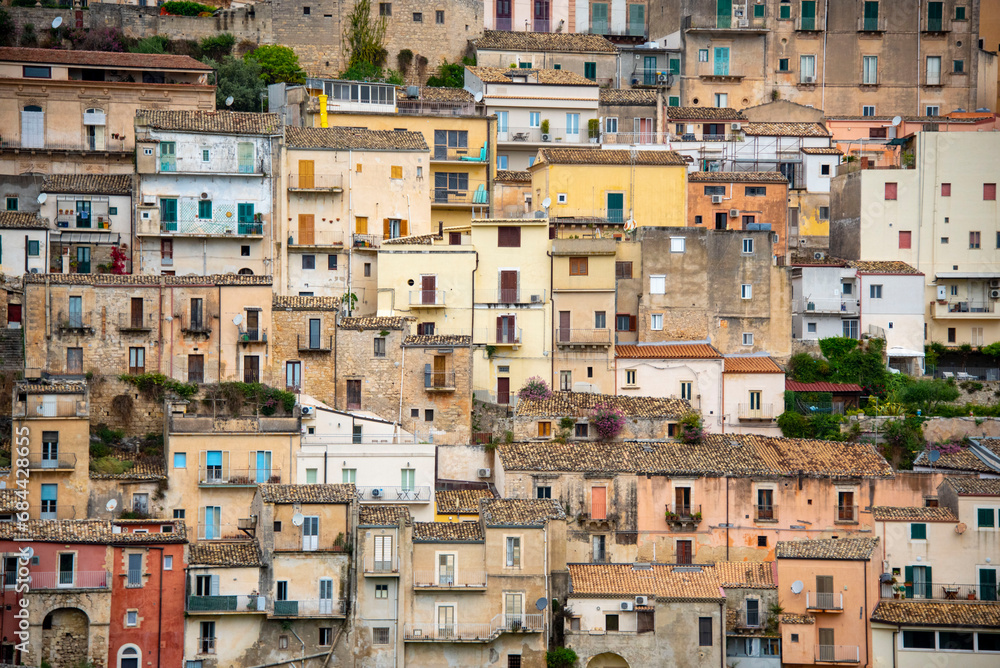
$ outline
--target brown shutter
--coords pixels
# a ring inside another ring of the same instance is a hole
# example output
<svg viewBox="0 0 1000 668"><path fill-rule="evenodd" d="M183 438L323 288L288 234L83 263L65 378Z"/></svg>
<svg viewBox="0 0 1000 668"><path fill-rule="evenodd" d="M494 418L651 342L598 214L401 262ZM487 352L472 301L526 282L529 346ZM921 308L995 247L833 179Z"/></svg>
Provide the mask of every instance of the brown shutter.
<svg viewBox="0 0 1000 668"><path fill-rule="evenodd" d="M298 221L298 243L302 245L314 245L314 214L299 214Z"/></svg>
<svg viewBox="0 0 1000 668"><path fill-rule="evenodd" d="M637 317L635 316L629 316L629 331L636 331L637 329Z"/></svg>
<svg viewBox="0 0 1000 668"><path fill-rule="evenodd" d="M503 330L504 318L501 316L497 317L496 324L496 342L498 343L502 342L503 338Z"/></svg>
<svg viewBox="0 0 1000 668"><path fill-rule="evenodd" d="M368 221L367 217L363 216L357 216L356 219L356 234L363 235L368 235Z"/></svg>
<svg viewBox="0 0 1000 668"><path fill-rule="evenodd" d="M391 231L390 219L384 217L383 222L383 239L389 239Z"/></svg>
<svg viewBox="0 0 1000 668"><path fill-rule="evenodd" d="M310 160L299 160L299 180L298 187L304 189L310 189L314 188L314 161Z"/></svg>
<svg viewBox="0 0 1000 668"><path fill-rule="evenodd" d="M400 223L400 236L404 237L408 236L408 220L404 219Z"/></svg>

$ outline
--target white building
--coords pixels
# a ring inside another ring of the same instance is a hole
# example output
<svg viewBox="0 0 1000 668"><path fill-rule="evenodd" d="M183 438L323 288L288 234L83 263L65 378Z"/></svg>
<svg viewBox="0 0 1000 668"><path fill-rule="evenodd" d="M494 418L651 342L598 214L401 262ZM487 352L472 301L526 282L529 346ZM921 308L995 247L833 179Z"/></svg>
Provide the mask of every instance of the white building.
<svg viewBox="0 0 1000 668"><path fill-rule="evenodd" d="M590 138L590 121L598 119L599 89L597 82L566 70L487 67L465 67L465 89L484 102L488 115L497 115L497 168L505 170L524 170L532 164L539 148L549 146L569 148L588 146L599 142L599 131Z"/></svg>
<svg viewBox="0 0 1000 668"><path fill-rule="evenodd" d="M136 273L191 275L238 273L259 275L272 273L274 157L282 130L279 115L221 111L216 112L140 110L136 116L136 162L139 179L136 213L136 251L133 258Z"/></svg>
<svg viewBox="0 0 1000 668"><path fill-rule="evenodd" d="M767 353L746 355L727 355L724 360L723 387L723 410L725 418L725 433L755 433L778 437L782 436L775 419L784 411L785 374L783 370Z"/></svg>
<svg viewBox="0 0 1000 668"><path fill-rule="evenodd" d="M432 443L422 443L413 435L403 430L398 424L363 411L338 411L307 395L301 395L299 399L303 407L303 432L296 464L296 479L306 484L355 483L361 504L388 504L405 506L417 521L434 521L435 447Z"/></svg>
<svg viewBox="0 0 1000 668"><path fill-rule="evenodd" d="M33 213L14 211L0 211L0 272L10 276L20 276L26 273L47 273L50 238L50 229L48 220Z"/></svg>

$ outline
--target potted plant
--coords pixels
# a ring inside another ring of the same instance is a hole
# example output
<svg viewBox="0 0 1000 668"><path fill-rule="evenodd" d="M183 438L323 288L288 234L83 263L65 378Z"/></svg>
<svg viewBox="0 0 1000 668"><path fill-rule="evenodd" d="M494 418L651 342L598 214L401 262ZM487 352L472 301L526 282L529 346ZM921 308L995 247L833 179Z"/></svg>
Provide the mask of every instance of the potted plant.
<svg viewBox="0 0 1000 668"><path fill-rule="evenodd" d="M70 259L69 265L71 273L75 273L78 267L78 261L74 259Z"/></svg>
<svg viewBox="0 0 1000 668"><path fill-rule="evenodd" d="M668 509L665 513L665 517L666 521L675 521L679 519L679 516L675 513L669 510Z"/></svg>
<svg viewBox="0 0 1000 668"><path fill-rule="evenodd" d="M904 598L905 594L905 589L898 581L895 577L891 581L892 590L894 599L900 599Z"/></svg>
<svg viewBox="0 0 1000 668"><path fill-rule="evenodd" d="M591 143L598 143L600 134L599 130L600 124L599 119L588 119L588 133Z"/></svg>
<svg viewBox="0 0 1000 668"><path fill-rule="evenodd" d="M551 141L551 135L549 134L550 128L550 123L548 119L543 119L540 126L542 138L542 141Z"/></svg>
<svg viewBox="0 0 1000 668"><path fill-rule="evenodd" d="M699 512L695 512L692 516L692 519L697 522L701 521L702 519L702 514L699 510Z"/></svg>

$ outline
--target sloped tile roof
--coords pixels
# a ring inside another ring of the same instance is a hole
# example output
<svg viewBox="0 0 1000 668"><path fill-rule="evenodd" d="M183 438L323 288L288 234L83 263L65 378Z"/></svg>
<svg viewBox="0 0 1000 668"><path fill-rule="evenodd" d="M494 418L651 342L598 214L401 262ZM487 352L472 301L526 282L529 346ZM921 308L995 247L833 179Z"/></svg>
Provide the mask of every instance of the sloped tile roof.
<svg viewBox="0 0 1000 668"><path fill-rule="evenodd" d="M13 488L7 488L3 489L0 489L0 513L10 513L16 511L16 505L19 500L16 495L17 490Z"/></svg>
<svg viewBox="0 0 1000 668"><path fill-rule="evenodd" d="M861 537L857 538L822 539L787 541L778 541L775 554L778 559L844 560L866 560L870 559L879 543L879 539L872 537Z"/></svg>
<svg viewBox="0 0 1000 668"><path fill-rule="evenodd" d="M860 385L845 383L839 383L819 382L807 383L786 379L786 390L798 392L820 392L845 393L862 392L863 390Z"/></svg>
<svg viewBox="0 0 1000 668"><path fill-rule="evenodd" d="M979 458L970 449L963 448L953 453L941 453L939 459L932 464L927 457L927 450L922 451L914 461L914 465L925 466L932 466L936 469L960 471L968 471L986 473L995 473L996 471Z"/></svg>
<svg viewBox="0 0 1000 668"><path fill-rule="evenodd" d="M900 507L876 506L871 509L875 521L927 522L957 522L958 520L950 508L942 507Z"/></svg>
<svg viewBox="0 0 1000 668"><path fill-rule="evenodd" d="M148 54L94 51L4 47L0 49L0 62L40 63L117 68L188 70L211 71L211 67L188 56L163 54Z"/></svg>
<svg viewBox="0 0 1000 668"><path fill-rule="evenodd" d="M284 504L302 503L307 504L322 504L329 503L338 504L349 503L356 498L356 492L354 484L304 484L298 485L265 483L257 486L263 503Z"/></svg>
<svg viewBox="0 0 1000 668"><path fill-rule="evenodd" d="M778 184L787 183L786 177L779 172L744 172L740 171L728 172L703 172L692 172L688 176L689 182L722 182L745 183L771 183Z"/></svg>
<svg viewBox="0 0 1000 668"><path fill-rule="evenodd" d="M606 106L656 106L657 96L655 90L643 89L632 89L602 88L599 93L599 104Z"/></svg>
<svg viewBox="0 0 1000 668"><path fill-rule="evenodd" d="M41 192L51 193L84 194L125 195L132 195L133 183L132 176L128 174L54 174L44 177Z"/></svg>
<svg viewBox="0 0 1000 668"><path fill-rule="evenodd" d="M923 273L908 264L901 261L872 261L848 260L846 262L847 266L854 268L860 273L924 275Z"/></svg>
<svg viewBox="0 0 1000 668"><path fill-rule="evenodd" d="M592 87L598 86L596 82L568 70L507 68L478 66L467 66L466 69L485 83L493 83L519 85L526 85L521 81L515 81L514 77L527 77L527 85L574 85Z"/></svg>
<svg viewBox="0 0 1000 668"><path fill-rule="evenodd" d="M726 356L724 359L724 373L784 373L783 369L769 356Z"/></svg>
<svg viewBox="0 0 1000 668"><path fill-rule="evenodd" d="M480 542L484 540L482 527L479 521L470 521L466 522L413 522L413 542Z"/></svg>
<svg viewBox="0 0 1000 668"><path fill-rule="evenodd" d="M132 467L120 474L109 474L96 472L92 470L88 473L91 479L140 481L153 481L166 480L167 476L163 458L143 456L136 453L116 451L113 455L116 459L127 462L132 462Z"/></svg>
<svg viewBox="0 0 1000 668"><path fill-rule="evenodd" d="M391 245L427 245L431 244L436 240L440 240L442 237L436 234L425 234L421 235L413 235L388 239L382 242L382 246Z"/></svg>
<svg viewBox="0 0 1000 668"><path fill-rule="evenodd" d="M479 514L479 500L485 498L490 499L494 496L489 489L465 489L461 490L443 490L435 492L435 497L438 514Z"/></svg>
<svg viewBox="0 0 1000 668"><path fill-rule="evenodd" d="M626 596L646 595L669 600L718 600L724 598L716 569L710 566L697 568L658 564L652 564L647 568L636 569L633 564L568 564L571 597Z"/></svg>
<svg viewBox="0 0 1000 668"><path fill-rule="evenodd" d="M0 211L0 229L44 229L49 228L48 222L36 213L13 211Z"/></svg>
<svg viewBox="0 0 1000 668"><path fill-rule="evenodd" d="M187 132L202 132L245 135L267 135L280 134L282 129L281 117L277 114L249 112L188 110L163 110L139 109L136 113L136 124L157 130Z"/></svg>
<svg viewBox="0 0 1000 668"><path fill-rule="evenodd" d="M843 152L839 149L835 147L804 147L800 150L805 154L816 155L843 155Z"/></svg>
<svg viewBox="0 0 1000 668"><path fill-rule="evenodd" d="M479 500L480 508L480 515L487 527L505 526L536 527L544 526L549 519L565 519L566 515L561 505L556 500L548 499L505 499L483 498Z"/></svg>
<svg viewBox="0 0 1000 668"><path fill-rule="evenodd" d="M427 151L428 147L422 133L411 131L371 130L358 128L336 127L321 128L287 126L285 130L286 142L289 148L312 148L338 150L399 151Z"/></svg>
<svg viewBox="0 0 1000 668"><path fill-rule="evenodd" d="M773 589L777 587L775 580L771 562L717 562L714 566L717 572L721 586L732 588L754 588Z"/></svg>
<svg viewBox="0 0 1000 668"><path fill-rule="evenodd" d="M718 359L723 356L715 347L707 343L671 343L669 344L643 345L627 344L615 345L615 357L631 359Z"/></svg>
<svg viewBox="0 0 1000 668"><path fill-rule="evenodd" d="M809 615L794 613L782 613L779 619L781 624L804 625L810 625L815 624L815 617Z"/></svg>
<svg viewBox="0 0 1000 668"><path fill-rule="evenodd" d="M793 252L791 258L791 265L834 267L847 267L847 260L835 257L826 253L822 253L822 257L818 259L811 254L801 254Z"/></svg>
<svg viewBox="0 0 1000 668"><path fill-rule="evenodd" d="M26 274L23 279L25 283L48 283L62 285L88 285L111 286L118 285L141 286L175 285L179 286L190 285L242 286L272 286L272 276L266 275L221 274L197 276L161 276L141 274L118 275L112 274Z"/></svg>
<svg viewBox="0 0 1000 668"><path fill-rule="evenodd" d="M627 417L666 418L677 418L693 411L689 403L685 400L666 398L612 395L577 392L553 392L549 399L526 399L519 401L515 412L518 417L564 417L568 416L581 417L589 416L597 406L608 406L618 409Z"/></svg>
<svg viewBox="0 0 1000 668"><path fill-rule="evenodd" d="M355 329L359 331L368 330L403 330L406 324L406 318L401 316L381 316L377 317L346 317L341 319L339 325L340 329Z"/></svg>
<svg viewBox="0 0 1000 668"><path fill-rule="evenodd" d="M274 295L272 301L272 309L284 309L300 311L324 311L337 310L340 305L340 298L329 296L307 296L285 295Z"/></svg>
<svg viewBox="0 0 1000 668"><path fill-rule="evenodd" d="M827 137L832 136L821 123L752 122L743 125L744 134L750 136L791 136L814 137Z"/></svg>
<svg viewBox="0 0 1000 668"><path fill-rule="evenodd" d="M361 504L359 510L359 526L398 526L401 520L408 521L410 516L408 508L400 505L374 504Z"/></svg>
<svg viewBox="0 0 1000 668"><path fill-rule="evenodd" d="M994 602L958 602L911 600L885 600L878 603L872 613L871 621L897 625L916 626L930 626L989 629L995 632L1000 626L1000 605Z"/></svg>
<svg viewBox="0 0 1000 668"><path fill-rule="evenodd" d="M175 532L169 533L152 532L148 533L114 533L113 528L114 524L111 520L87 519L85 520L31 520L21 523L0 522L0 540L31 541L45 542L101 544L124 543L146 544L165 543L181 543L187 541L184 522L176 520L163 520L161 524L172 524Z"/></svg>
<svg viewBox="0 0 1000 668"><path fill-rule="evenodd" d="M668 120L687 120L698 121L702 120L717 121L747 121L741 110L730 108L704 107L667 107L666 112Z"/></svg>
<svg viewBox="0 0 1000 668"><path fill-rule="evenodd" d="M946 478L942 484L949 484L959 496L1000 496L1000 478L980 478L972 476L957 476Z"/></svg>
<svg viewBox="0 0 1000 668"><path fill-rule="evenodd" d="M404 338L403 345L420 347L451 346L467 346L471 345L471 335L411 335Z"/></svg>
<svg viewBox="0 0 1000 668"><path fill-rule="evenodd" d="M527 171L503 170L497 170L495 178L495 181L499 182L522 183L530 183L531 179L531 174Z"/></svg>
<svg viewBox="0 0 1000 668"><path fill-rule="evenodd" d="M474 99L473 94L463 88L419 86L419 99L423 101L434 102L473 103ZM407 96L406 87L399 87L397 90L397 99L402 100L406 100L411 99Z"/></svg>
<svg viewBox="0 0 1000 668"><path fill-rule="evenodd" d="M259 548L256 541L227 542L205 541L190 544L188 550L188 565L193 566L259 567L263 566Z"/></svg>
<svg viewBox="0 0 1000 668"><path fill-rule="evenodd" d="M670 151L638 150L633 154L628 150L617 149L583 148L546 148L539 151L542 163L553 164L622 165L653 166L686 166L685 162L678 152ZM535 165L540 164L537 160Z"/></svg>
<svg viewBox="0 0 1000 668"><path fill-rule="evenodd" d="M485 30L482 37L475 41L476 50L492 50L534 52L594 52L617 53L617 47L601 35L582 33L558 33Z"/></svg>

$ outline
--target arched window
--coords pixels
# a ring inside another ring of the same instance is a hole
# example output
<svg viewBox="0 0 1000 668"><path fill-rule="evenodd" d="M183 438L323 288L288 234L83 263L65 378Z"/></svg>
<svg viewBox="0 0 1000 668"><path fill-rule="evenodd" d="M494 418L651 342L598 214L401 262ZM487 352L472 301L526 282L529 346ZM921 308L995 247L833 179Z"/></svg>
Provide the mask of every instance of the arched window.
<svg viewBox="0 0 1000 668"><path fill-rule="evenodd" d="M121 647L118 652L118 668L139 668L141 661L141 653L139 649L136 645L129 644Z"/></svg>
<svg viewBox="0 0 1000 668"><path fill-rule="evenodd" d="M27 105L22 109L21 124L21 146L25 148L44 148L44 111L39 105Z"/></svg>
<svg viewBox="0 0 1000 668"><path fill-rule="evenodd" d="M247 268L243 268L239 270L238 274L241 275L253 275L253 271L251 269Z"/></svg>

